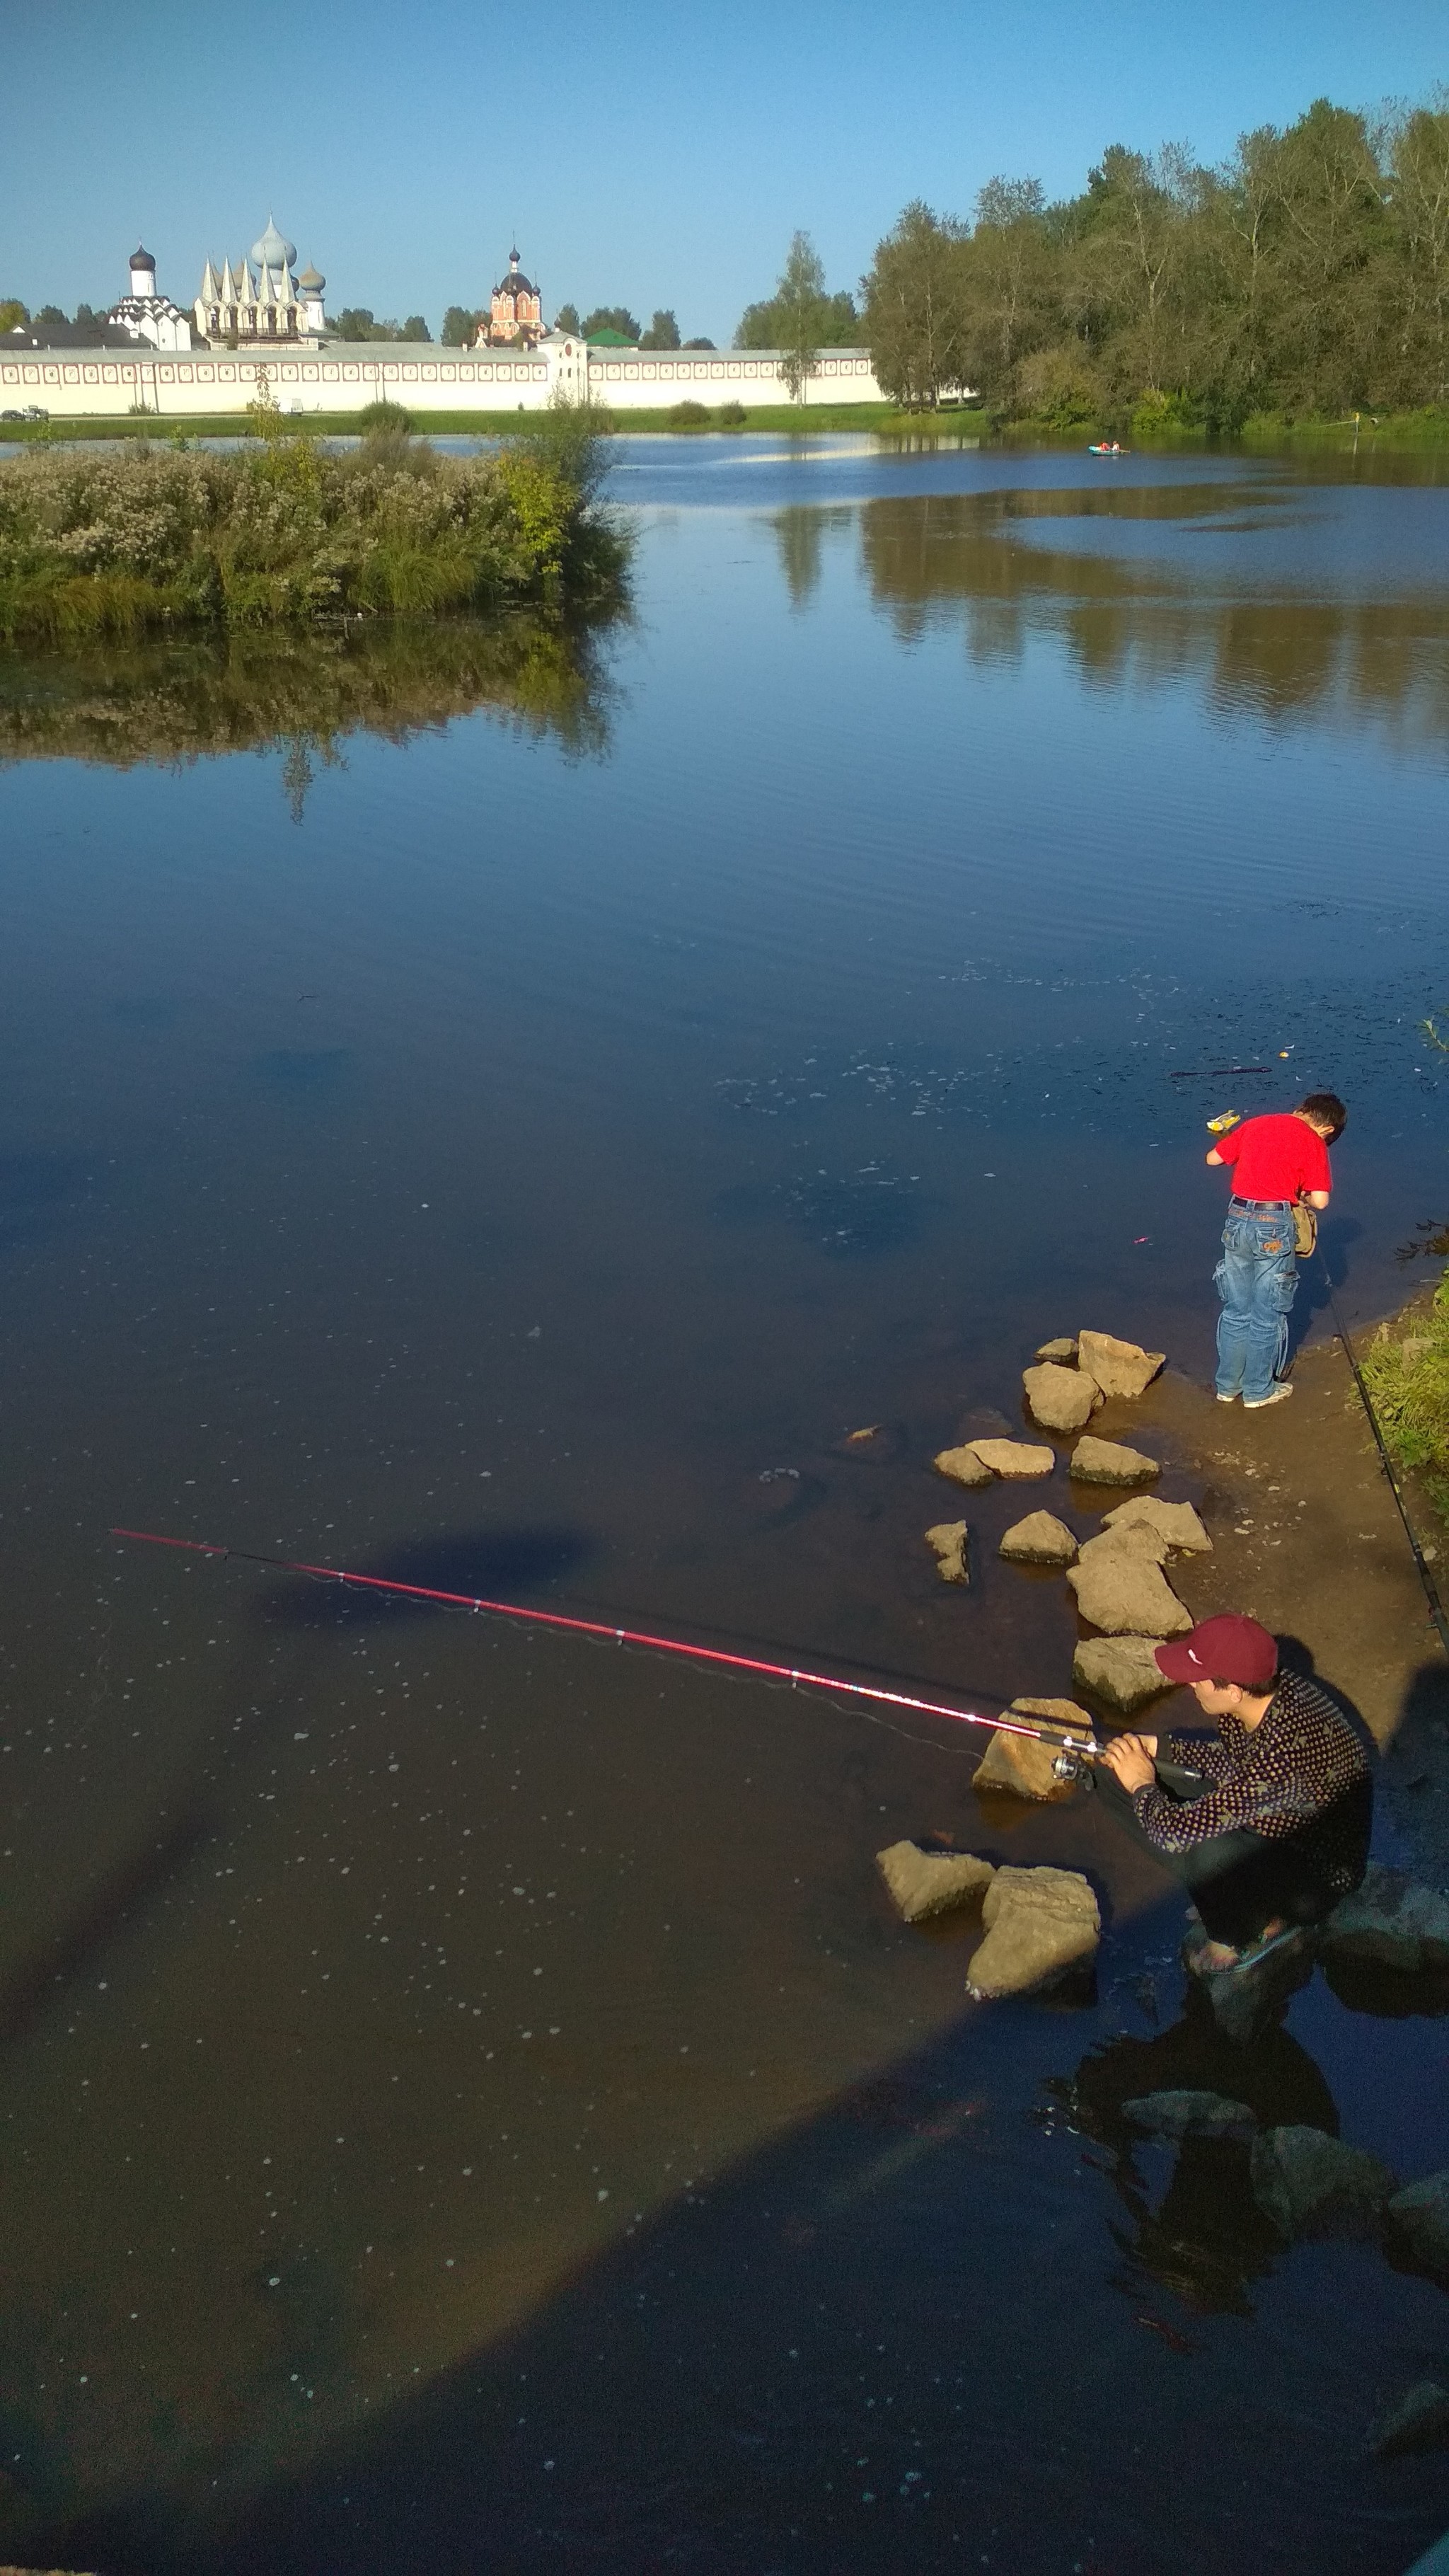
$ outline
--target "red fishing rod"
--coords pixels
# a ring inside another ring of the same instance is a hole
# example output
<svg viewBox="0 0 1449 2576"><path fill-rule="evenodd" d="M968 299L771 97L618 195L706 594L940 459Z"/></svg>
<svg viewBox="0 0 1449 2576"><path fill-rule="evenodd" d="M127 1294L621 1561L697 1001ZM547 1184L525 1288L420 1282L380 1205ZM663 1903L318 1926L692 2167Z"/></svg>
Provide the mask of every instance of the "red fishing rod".
<svg viewBox="0 0 1449 2576"><path fill-rule="evenodd" d="M1049 1746L1056 1752L1060 1777L1072 1777L1077 1757L1094 1758L1103 1750L1094 1737L1003 1716L988 1716L909 1693L599 1621L227 1546L114 1526L109 1533L118 1539L259 1565L314 1580L337 1583L354 1589L437 1603L451 1608L581 1634L812 1689L845 1694L891 1708L1005 1732Z"/></svg>

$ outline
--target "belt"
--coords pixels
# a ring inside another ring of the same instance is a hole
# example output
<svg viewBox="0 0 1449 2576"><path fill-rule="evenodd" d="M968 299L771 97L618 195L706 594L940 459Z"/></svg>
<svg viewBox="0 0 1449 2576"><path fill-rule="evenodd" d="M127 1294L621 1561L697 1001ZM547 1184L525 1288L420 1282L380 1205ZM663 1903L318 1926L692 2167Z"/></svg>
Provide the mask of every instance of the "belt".
<svg viewBox="0 0 1449 2576"><path fill-rule="evenodd" d="M1246 1199L1234 1195L1229 1202L1231 1207L1255 1213L1276 1213L1282 1210L1290 1210L1292 1203L1286 1200L1269 1201Z"/></svg>

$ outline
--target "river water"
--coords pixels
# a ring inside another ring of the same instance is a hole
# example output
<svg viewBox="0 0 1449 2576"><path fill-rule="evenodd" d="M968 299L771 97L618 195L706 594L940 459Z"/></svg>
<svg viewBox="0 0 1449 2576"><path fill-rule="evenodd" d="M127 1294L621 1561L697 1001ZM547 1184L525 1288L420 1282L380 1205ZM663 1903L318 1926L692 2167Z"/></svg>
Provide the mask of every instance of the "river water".
<svg viewBox="0 0 1449 2576"><path fill-rule="evenodd" d="M1442 2295L1358 2244L1282 2248L1251 2208L1243 2149L1132 2150L1117 2104L1160 2083L1210 2084L1429 2172L1449 2158L1444 2024L1355 2014L1316 1982L1244 2075L1180 2022L1179 1909L1078 1810L987 1815L959 1735L532 1629L345 1598L272 1572L114 1543L120 1523L944 1685L987 1704L1069 1686L1067 1595L994 1559L1019 1495L972 1496L973 1586L941 1586L921 1532L956 1509L928 1461L950 1439L1019 1422L1019 1368L1044 1336L1104 1324L1208 1372L1219 1192L1202 1168L1206 1119L1332 1085L1351 1102L1326 1241L1349 1314L1387 1311L1449 1212L1441 1063L1422 1023L1448 1008L1449 492L1430 468L877 448L868 440L628 439L612 487L640 531L631 616L573 640L515 625L331 646L172 647L0 671L0 1267L3 1319L3 2312L0 2316L0 2553L124 2571L765 2570L1398 2571L1449 2519L1444 2463L1365 2456L1376 2409L1446 2363ZM900 1928L874 1874L879 1845L937 1831L1002 1856L1086 1865L1110 1916L1092 2004L971 2007L962 1934Z"/></svg>

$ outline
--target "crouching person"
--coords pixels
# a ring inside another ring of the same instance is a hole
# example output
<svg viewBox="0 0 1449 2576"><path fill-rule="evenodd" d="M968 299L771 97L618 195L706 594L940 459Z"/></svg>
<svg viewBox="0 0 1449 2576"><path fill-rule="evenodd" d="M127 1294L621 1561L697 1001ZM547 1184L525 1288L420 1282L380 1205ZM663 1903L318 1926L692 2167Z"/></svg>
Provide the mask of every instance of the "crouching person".
<svg viewBox="0 0 1449 2576"><path fill-rule="evenodd" d="M1323 1919L1364 1878L1373 1798L1368 1762L1357 1733L1326 1693L1309 1677L1278 1669L1276 1640L1247 1616L1225 1614L1200 1622L1188 1636L1156 1646L1156 1661L1167 1679L1187 1685L1216 1731L1211 1737L1123 1734L1107 1747L1097 1783L1107 1803L1140 1841L1188 1888L1207 1937L1193 1964L1208 1971L1242 1965L1279 1939Z"/></svg>

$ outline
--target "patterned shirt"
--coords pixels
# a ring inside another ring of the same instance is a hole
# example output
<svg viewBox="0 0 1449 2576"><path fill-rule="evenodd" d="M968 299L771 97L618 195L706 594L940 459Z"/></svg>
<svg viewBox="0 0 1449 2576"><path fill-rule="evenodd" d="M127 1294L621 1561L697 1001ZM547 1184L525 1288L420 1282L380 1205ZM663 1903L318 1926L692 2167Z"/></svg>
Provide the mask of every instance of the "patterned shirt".
<svg viewBox="0 0 1449 2576"><path fill-rule="evenodd" d="M1206 1776L1212 1784L1201 1796L1180 1802L1154 1783L1133 1792L1132 1806L1145 1834L1165 1852L1180 1853L1221 1835L1247 1829L1272 1842L1296 1835L1313 1846L1329 1884L1348 1893L1360 1880L1366 1854L1371 1791L1368 1761L1357 1735L1326 1693L1307 1676L1287 1672L1280 1677L1266 1713L1256 1728L1249 1731L1232 1713L1217 1719L1218 1739L1176 1735L1159 1741L1159 1758Z"/></svg>

